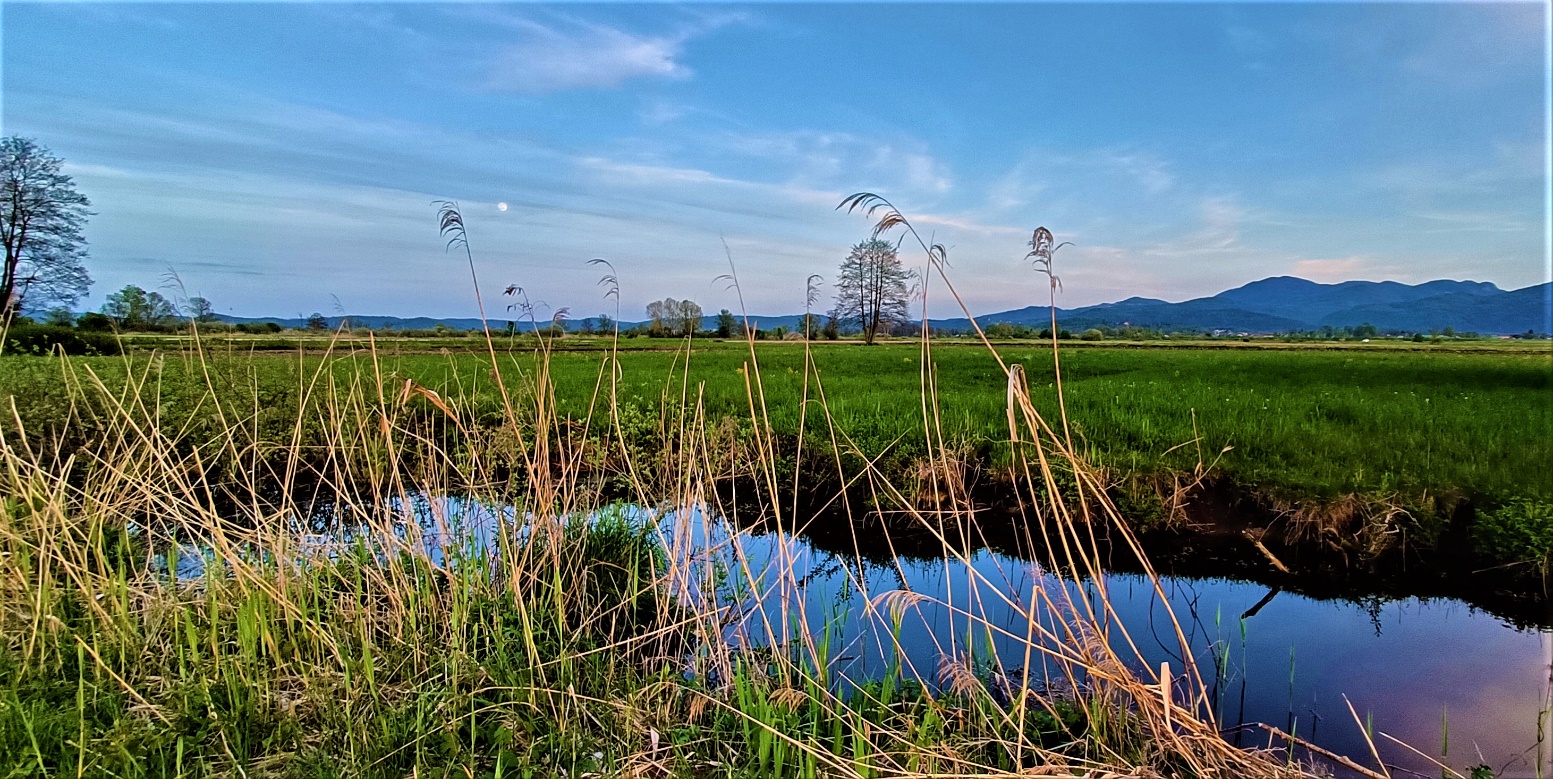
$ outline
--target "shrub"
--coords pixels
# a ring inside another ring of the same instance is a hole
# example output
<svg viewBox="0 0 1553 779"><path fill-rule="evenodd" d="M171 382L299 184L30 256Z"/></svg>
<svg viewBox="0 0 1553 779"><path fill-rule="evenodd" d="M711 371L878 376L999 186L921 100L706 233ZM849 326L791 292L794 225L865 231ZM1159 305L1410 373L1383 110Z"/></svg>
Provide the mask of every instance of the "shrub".
<svg viewBox="0 0 1553 779"><path fill-rule="evenodd" d="M76 328L81 331L104 332L113 331L113 322L108 316L99 312L85 312L76 319Z"/></svg>
<svg viewBox="0 0 1553 779"><path fill-rule="evenodd" d="M27 354L40 355L52 353L57 348L69 355L115 355L121 353L120 343L114 336L99 332L77 330L65 327L41 325L25 325L13 327L4 333L3 354Z"/></svg>
<svg viewBox="0 0 1553 779"><path fill-rule="evenodd" d="M272 334L281 332L283 328L278 323L272 322L246 322L235 325L237 331L248 334Z"/></svg>
<svg viewBox="0 0 1553 779"><path fill-rule="evenodd" d="M1084 331L1080 336L1080 340L1087 341L1100 341L1104 339L1104 334L1099 329L1091 328Z"/></svg>
<svg viewBox="0 0 1553 779"><path fill-rule="evenodd" d="M1546 565L1553 556L1553 503L1526 498L1516 498L1495 509L1482 512L1473 530L1473 545L1478 554L1499 563L1526 563Z"/></svg>

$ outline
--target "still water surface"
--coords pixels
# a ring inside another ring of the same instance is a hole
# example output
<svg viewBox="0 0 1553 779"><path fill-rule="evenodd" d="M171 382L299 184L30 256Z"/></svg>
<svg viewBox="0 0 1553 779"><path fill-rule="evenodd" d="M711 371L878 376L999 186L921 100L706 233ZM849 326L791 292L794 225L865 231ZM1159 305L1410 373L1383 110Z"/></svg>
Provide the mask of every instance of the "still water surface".
<svg viewBox="0 0 1553 779"><path fill-rule="evenodd" d="M1107 572L1102 582L1065 583L1036 564L982 548L963 558L863 560L857 554L820 549L809 539L784 534L739 532L696 511L660 514L629 507L626 511L656 524L673 556L696 556L713 549L730 556L728 540L735 537L739 554L724 561L747 567L757 581L744 606L762 605L769 614L800 613L815 636L829 630L832 678L862 680L885 671L894 653L888 617L868 608L869 599L902 588L931 597L905 612L897 634L904 668L932 685L941 655L952 643L964 648L969 627L973 643L985 648L988 633L979 620L1023 636L1026 620L1006 600L1021 602L1037 587L1093 599L1101 585L1107 590L1115 613L1149 668L1185 666L1169 613L1180 619L1197 666L1213 681L1217 716L1225 726L1265 721L1373 767L1370 744L1354 714L1374 729L1374 749L1396 775L1441 776L1440 766L1378 734L1386 733L1466 774L1479 764L1506 778L1553 776L1547 743L1553 637L1547 630L1517 628L1485 612L1450 599L1318 600L1252 583L1217 578L1161 577L1168 611L1143 575ZM491 550L501 520L511 523L514 512L452 497L413 499L417 528L406 528L437 562L453 549ZM205 558L196 544L182 548L176 564L179 579L203 576ZM991 640L1006 663L1023 657L1023 646L994 632ZM752 618L730 632L730 640L760 643L764 634ZM353 542L362 531L349 529L315 537L319 543ZM1265 744L1265 732L1246 730L1232 736L1245 745ZM977 614L976 626L943 605L947 602ZM880 559L877 548L864 556Z"/></svg>

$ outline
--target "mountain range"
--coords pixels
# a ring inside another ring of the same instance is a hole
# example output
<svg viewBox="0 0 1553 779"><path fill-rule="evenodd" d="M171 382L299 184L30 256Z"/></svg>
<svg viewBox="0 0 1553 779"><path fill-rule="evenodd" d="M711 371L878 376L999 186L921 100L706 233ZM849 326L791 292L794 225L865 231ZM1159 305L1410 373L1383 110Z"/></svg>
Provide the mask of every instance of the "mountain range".
<svg viewBox="0 0 1553 779"><path fill-rule="evenodd" d="M1305 331L1372 324L1383 332L1429 332L1452 328L1457 331L1490 334L1549 333L1553 327L1553 284L1546 283L1507 292L1488 282L1439 280L1412 285L1395 282L1350 281L1327 285L1295 277L1282 276L1263 279L1210 296L1174 303L1139 296L1116 302L1056 311L1060 325L1069 329L1130 324L1169 331L1218 330L1257 333ZM1037 326L1050 321L1050 308L1033 306L977 317L984 325L999 322ZM970 327L966 319L952 319L933 323L947 329Z"/></svg>
<svg viewBox="0 0 1553 779"><path fill-rule="evenodd" d="M1143 297L1070 309L1057 308L1058 324L1067 329L1127 325L1171 331L1228 331L1254 333L1276 333L1371 325L1383 332L1430 332L1451 328L1459 332L1490 334L1553 333L1553 282L1507 291L1487 282L1438 280L1412 285L1391 281L1350 281L1327 285L1291 276L1266 278L1210 296L1175 303ZM479 319L350 315L348 319L355 326L400 329L428 329L440 324L456 329L479 329ZM1032 306L978 316L983 327L997 322L1040 327L1050 321L1050 308ZM800 314L750 317L763 328L800 325ZM221 316L226 323L271 322L290 327L301 327L306 321L293 318L245 318ZM969 330L969 321L963 318L929 320L939 330ZM703 319L704 329L715 329L715 315ZM328 317L330 327L338 326L341 317ZM621 322L623 328L640 322Z"/></svg>

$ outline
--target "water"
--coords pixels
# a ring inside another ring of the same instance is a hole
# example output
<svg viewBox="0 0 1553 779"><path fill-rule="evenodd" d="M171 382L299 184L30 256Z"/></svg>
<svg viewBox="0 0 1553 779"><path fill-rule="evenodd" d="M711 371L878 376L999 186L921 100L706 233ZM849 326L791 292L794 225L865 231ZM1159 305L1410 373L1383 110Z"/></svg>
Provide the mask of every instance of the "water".
<svg viewBox="0 0 1553 779"><path fill-rule="evenodd" d="M1098 587L1105 587L1116 616L1150 670L1167 661L1177 672L1187 666L1169 619L1171 610L1179 618L1195 663L1210 684L1221 724L1264 722L1374 767L1366 726L1372 728L1374 749L1389 767L1439 777L1437 765L1379 734L1385 733L1464 773L1481 763L1501 777L1553 776L1546 746L1538 749L1548 710L1553 638L1545 629L1516 627L1484 611L1450 599L1317 599L1227 578L1166 576L1160 582L1171 609L1163 608L1150 581L1139 573L1107 572L1101 582L1065 583L1034 563L982 548L963 559L890 557L890 541L879 534L855 540L859 555L825 548L812 539L769 533L737 533L741 558L728 552L732 528L693 512L658 516L632 507L627 511L656 522L674 557L689 560L717 553L728 566L748 567L756 583L744 606L765 605L768 614L800 613L813 636L831 635L827 653L832 679L855 682L878 675L889 665L898 639L904 669L927 683L936 682L939 660L950 646L974 646L985 657L988 640L1008 666L1022 662L1026 620L1008 601L1024 603L1035 590L1096 602ZM512 522L514 511L455 499L419 497L411 501L421 532L400 534L439 561L454 548L490 550L499 518ZM888 607L871 608L881 594L904 589L929 597L902 612L898 632L891 631ZM729 630L729 640L755 645L769 643L766 623L754 616ZM192 545L179 554L179 578L203 576L205 560ZM307 537L314 546L348 545L363 540L356 530ZM1245 746L1267 745L1266 731L1249 728L1229 736ZM792 639L791 627L778 618L771 629L778 641ZM1036 661L1027 672L1033 680L1049 670Z"/></svg>
<svg viewBox="0 0 1553 779"><path fill-rule="evenodd" d="M1267 586L1224 579L1163 577L1162 588L1206 677L1225 667L1215 695L1222 724L1265 722L1373 767L1369 743L1355 717L1372 722L1376 750L1387 765L1439 777L1439 766L1379 735L1384 732L1461 771L1485 763L1500 777L1550 776L1546 747L1537 772L1539 732L1547 705L1553 636L1542 630L1517 629L1494 616L1452 600L1410 598L1385 602L1322 600L1277 591L1250 616L1241 618L1270 595ZM805 541L766 535L745 540L744 547L752 561L786 557L804 586L801 594L812 629L839 618L848 641L838 652L837 670L851 678L864 678L885 668L889 632L862 615L862 606L837 595L860 587L874 595L905 587L941 602L976 603L972 611L1016 637L1025 635L1025 619L1001 598L987 594L989 581L1017 601L1035 586L1058 586L1038 565L980 549L965 563L954 558L857 565L856 557L820 550ZM1166 661L1177 670L1185 667L1169 617L1148 579L1138 574L1108 573L1104 579L1113 608L1151 669ZM933 679L938 656L950 636L963 639L969 622L941 605L924 605L906 617L898 637L910 664L925 679ZM994 640L1006 662L1018 662L1023 650L1014 639ZM1266 744L1265 730L1241 732L1242 745ZM1092 598L1096 584L1081 587Z"/></svg>

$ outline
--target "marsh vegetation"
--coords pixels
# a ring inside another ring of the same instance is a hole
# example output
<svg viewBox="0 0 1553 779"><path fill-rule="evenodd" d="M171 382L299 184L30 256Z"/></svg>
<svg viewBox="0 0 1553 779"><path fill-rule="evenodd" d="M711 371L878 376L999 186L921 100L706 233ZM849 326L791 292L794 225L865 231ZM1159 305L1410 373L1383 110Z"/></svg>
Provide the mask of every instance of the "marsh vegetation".
<svg viewBox="0 0 1553 779"><path fill-rule="evenodd" d="M1060 391L1054 353L1025 344L887 345L683 341L660 349L627 349L614 337L571 350L537 322L532 336L485 334L474 350L434 354L333 337L294 354L265 354L195 337L176 348L111 357L6 357L0 367L6 389L0 543L4 646L0 646L0 764L8 774L317 776L796 775L1300 776L1331 769L1379 777L1385 738L1352 713L1359 754L1335 755L1289 721L1251 725L1224 714L1233 621L1205 639L1145 547L1148 532L1189 533L1220 479L1243 499L1299 520L1239 551L1263 570L1298 550L1331 547L1358 564L1476 528L1480 513L1506 529L1481 548L1516 572L1543 570L1542 527L1551 494L1536 465L1547 460L1547 356L1075 350L1062 353ZM865 199L882 231L910 227L888 204ZM925 247L925 279L948 283L941 247ZM445 208L441 225L462 252L461 216ZM1430 767L1452 775L1471 771L1458 752Z"/></svg>

